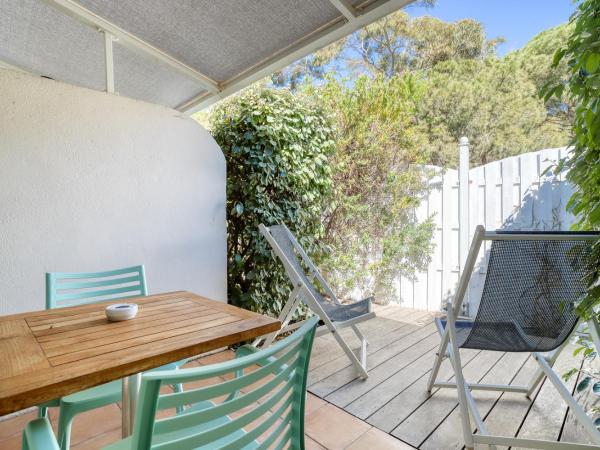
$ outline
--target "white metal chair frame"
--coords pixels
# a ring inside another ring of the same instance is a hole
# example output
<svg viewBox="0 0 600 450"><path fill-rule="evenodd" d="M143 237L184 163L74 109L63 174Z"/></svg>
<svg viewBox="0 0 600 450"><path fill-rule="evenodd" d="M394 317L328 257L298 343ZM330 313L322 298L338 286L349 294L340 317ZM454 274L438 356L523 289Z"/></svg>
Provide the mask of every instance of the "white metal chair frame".
<svg viewBox="0 0 600 450"><path fill-rule="evenodd" d="M298 322L291 325L289 323L300 302L304 301L311 311L323 321L324 325L317 327L316 336L331 333L339 345L346 354L357 371L360 377L364 379L368 379L367 362L367 351L368 341L358 328L357 324L374 318L375 314L370 307L368 313L346 321L332 321L291 263L270 232L267 226L260 224L259 229L283 264L290 280L294 286L278 318L282 325L280 330L255 340L253 345L258 346L264 339L264 345L269 347L278 334L291 331L301 326L305 321ZM317 280L333 303L342 305L332 290L308 256L297 241L292 233L284 226L291 243L302 259L309 271L308 277L309 281ZM361 342L360 360L339 333L338 330L350 326Z"/></svg>
<svg viewBox="0 0 600 450"><path fill-rule="evenodd" d="M565 234L527 234L487 232L481 224L476 229L454 299L448 302L447 325L443 328L438 321L438 330L442 337L441 341L427 387L429 393L434 388L457 388L460 412L466 449L473 449L475 444L484 444L495 449L495 445L534 448L553 450L574 450L597 449L600 444L600 434L593 422L564 385L552 367L561 352L569 341L570 337L566 339L562 345L553 351L545 354L535 352L531 353L539 366L529 385L524 386L468 383L463 376L456 330L456 324L470 279L483 240L565 240ZM545 376L547 377L573 412L575 416L589 434L595 445L591 445L493 435L488 432L471 393L472 389L524 393L529 399ZM445 382L436 380L442 362L445 357L449 358L453 367L456 382ZM594 317L588 323L591 336L596 348L600 350L600 326ZM598 234L578 234L567 237L574 240L585 240L598 239ZM471 416L476 425L478 433L472 433ZM575 326L573 333L579 328Z"/></svg>

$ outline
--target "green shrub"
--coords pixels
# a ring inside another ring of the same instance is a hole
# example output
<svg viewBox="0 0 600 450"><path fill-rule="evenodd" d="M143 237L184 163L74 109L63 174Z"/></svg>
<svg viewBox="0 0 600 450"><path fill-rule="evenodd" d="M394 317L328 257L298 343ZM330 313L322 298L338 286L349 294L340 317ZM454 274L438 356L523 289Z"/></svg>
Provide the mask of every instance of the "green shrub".
<svg viewBox="0 0 600 450"><path fill-rule="evenodd" d="M331 189L331 174L328 159L334 148L331 124L326 114L314 103L283 90L259 88L245 91L216 108L211 117L211 132L223 151L227 162L228 292L230 303L262 313L278 314L290 291L290 286L281 264L272 257L268 244L258 231L258 224L285 223L298 237L301 243L310 255L318 259L323 250L320 243L324 232L321 220Z"/></svg>
<svg viewBox="0 0 600 450"><path fill-rule="evenodd" d="M558 50L554 59L555 67L566 60L569 72L568 82L549 85L545 90L545 100L560 99L565 91L576 106L573 130L573 149L564 164L568 170L568 180L574 184L576 188L567 206L580 218L577 228L584 230L600 230L600 153L600 0L584 0L579 2L578 8L571 19L573 27L566 46ZM587 281L590 287L588 294L579 304L579 312L585 316L589 315L600 302L600 243L595 244L593 262L587 274Z"/></svg>
<svg viewBox="0 0 600 450"><path fill-rule="evenodd" d="M410 75L387 78L380 76L369 78L361 75L351 86L332 78L317 88L308 87L306 91L331 110L335 118L336 150L330 159L333 174L332 208L323 215L326 230L325 241L332 250L321 264L335 292L343 299L355 294L357 288L364 295L374 295L378 302L384 303L401 298L395 281L401 276L411 276L427 267L432 247L433 222L429 220L422 222L416 220L414 213L426 193L428 171L422 168L429 158L423 149L427 137L415 119L418 103L424 94L422 81Z"/></svg>

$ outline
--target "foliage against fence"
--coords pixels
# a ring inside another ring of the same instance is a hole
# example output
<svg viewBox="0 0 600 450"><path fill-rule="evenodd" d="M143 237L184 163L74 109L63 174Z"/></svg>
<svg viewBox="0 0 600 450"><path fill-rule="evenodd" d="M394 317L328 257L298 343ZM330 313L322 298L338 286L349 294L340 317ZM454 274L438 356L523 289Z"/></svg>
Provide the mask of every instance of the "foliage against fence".
<svg viewBox="0 0 600 450"><path fill-rule="evenodd" d="M453 293L459 276L460 258L460 227L467 227L469 243L477 225L484 225L486 229L527 230L569 230L575 219L565 208L573 190L565 179L565 173L555 174L547 169L553 166L566 155L566 148L554 148L518 155L470 169L468 179L468 216L459 214L459 170L438 171L438 175L430 180L429 193L416 212L418 221L432 216L435 223L433 240L435 247L428 269L412 278L402 276L397 280L400 297L397 301L403 306L437 311ZM485 277L487 247L483 246L473 276L464 313L472 315L477 311L477 302Z"/></svg>

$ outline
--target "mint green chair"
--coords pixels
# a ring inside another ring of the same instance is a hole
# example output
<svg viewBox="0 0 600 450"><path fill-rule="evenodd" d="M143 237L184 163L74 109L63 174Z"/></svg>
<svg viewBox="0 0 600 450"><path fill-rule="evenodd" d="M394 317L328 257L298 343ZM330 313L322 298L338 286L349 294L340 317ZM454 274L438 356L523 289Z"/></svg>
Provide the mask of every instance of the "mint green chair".
<svg viewBox="0 0 600 450"><path fill-rule="evenodd" d="M105 448L111 450L263 449L272 448L304 449L304 415L308 364L318 318L313 317L294 333L263 350L243 346L235 360L209 366L169 371L143 373L133 435ZM57 450L57 444L47 419L41 418L29 423L23 433L23 450ZM204 381L199 387L186 388L185 392L160 394L161 386L179 383L188 383ZM186 406L182 413L157 419L159 411ZM228 380L206 385L207 380L222 377ZM254 428L246 429L250 423L256 424Z"/></svg>
<svg viewBox="0 0 600 450"><path fill-rule="evenodd" d="M144 265L140 265L110 271L78 273L46 273L46 309L50 309L92 303L107 300L118 300L147 295L147 289ZM39 405L39 417L47 417L47 408L52 407L60 407L58 430L58 439L62 450L68 450L70 443L70 433L73 420L77 414L121 401L121 381L117 380L60 398ZM162 369L176 369L186 361L182 361L159 368ZM174 386L174 390L181 390L181 386Z"/></svg>

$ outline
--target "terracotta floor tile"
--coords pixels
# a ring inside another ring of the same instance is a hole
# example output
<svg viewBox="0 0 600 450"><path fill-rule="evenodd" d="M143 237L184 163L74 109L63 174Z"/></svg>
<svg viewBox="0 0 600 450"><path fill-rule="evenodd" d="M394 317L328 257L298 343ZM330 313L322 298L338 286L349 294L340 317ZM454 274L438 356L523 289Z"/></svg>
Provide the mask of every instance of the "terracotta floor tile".
<svg viewBox="0 0 600 450"><path fill-rule="evenodd" d="M101 434L71 446L71 449L76 450L98 450L121 439L121 427L115 429Z"/></svg>
<svg viewBox="0 0 600 450"><path fill-rule="evenodd" d="M326 449L308 436L305 436L305 450L328 450Z"/></svg>
<svg viewBox="0 0 600 450"><path fill-rule="evenodd" d="M71 437L71 444L74 445L99 435L113 430L121 426L121 411L115 403L107 406L83 413L76 416L73 422Z"/></svg>
<svg viewBox="0 0 600 450"><path fill-rule="evenodd" d="M14 435L5 439L0 440L0 450L20 450L22 445L22 436L20 432Z"/></svg>
<svg viewBox="0 0 600 450"><path fill-rule="evenodd" d="M346 450L372 450L376 449L397 450L413 450L413 447L378 429L373 427L361 436L346 448Z"/></svg>
<svg viewBox="0 0 600 450"><path fill-rule="evenodd" d="M331 450L343 449L352 443L371 428L368 424L336 407L330 404L327 404L316 411L306 418L305 427L305 432L316 441L323 446Z"/></svg>
<svg viewBox="0 0 600 450"><path fill-rule="evenodd" d="M310 393L309 392L306 399L305 408L305 416L307 417L319 409L327 404L327 402L316 396Z"/></svg>
<svg viewBox="0 0 600 450"><path fill-rule="evenodd" d="M213 364L233 359L235 357L235 353L229 349L224 351L220 352L209 355L205 357L202 357L197 360L197 363L203 365Z"/></svg>
<svg viewBox="0 0 600 450"><path fill-rule="evenodd" d="M199 360L200 359L195 359L187 362L182 368L186 368L197 367L200 365Z"/></svg>
<svg viewBox="0 0 600 450"><path fill-rule="evenodd" d="M20 433L27 423L37 417L37 411L33 411L28 413L19 415L6 420L0 421L0 440L5 439L17 433Z"/></svg>

